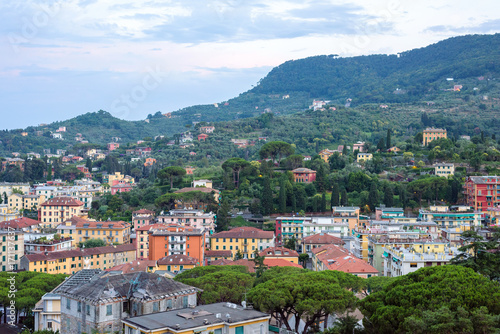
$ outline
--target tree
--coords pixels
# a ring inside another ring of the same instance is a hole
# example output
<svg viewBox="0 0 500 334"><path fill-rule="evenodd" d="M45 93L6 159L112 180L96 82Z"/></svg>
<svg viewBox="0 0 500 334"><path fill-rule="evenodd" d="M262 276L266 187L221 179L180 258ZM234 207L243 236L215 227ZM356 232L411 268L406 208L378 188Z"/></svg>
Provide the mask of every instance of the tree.
<svg viewBox="0 0 500 334"><path fill-rule="evenodd" d="M181 167L175 166L171 166L169 167L163 168L162 170L158 171L157 176L160 180L165 180L165 179L169 180L170 184L170 188L173 188L173 184L176 179L185 175L186 173L185 169Z"/></svg>
<svg viewBox="0 0 500 334"><path fill-rule="evenodd" d="M243 159L239 158L231 158L224 162L222 166L223 169L228 169L232 170L234 183L236 188L238 188L239 184L240 175L241 171L250 166L249 162Z"/></svg>
<svg viewBox="0 0 500 334"><path fill-rule="evenodd" d="M295 250L296 248L297 239L295 237L291 237L291 238L286 239L284 243L284 247L291 250Z"/></svg>
<svg viewBox="0 0 500 334"><path fill-rule="evenodd" d="M320 209L319 212L324 212L326 210L328 211L330 210L327 210L326 205L326 195L327 194L323 193L321 199L320 205Z"/></svg>
<svg viewBox="0 0 500 334"><path fill-rule="evenodd" d="M265 176L263 181L264 183L262 194L261 202L262 212L263 215L267 215L273 212L273 195L271 187L271 185L269 177Z"/></svg>
<svg viewBox="0 0 500 334"><path fill-rule="evenodd" d="M230 214L231 206L227 197L228 196L224 196L217 212L217 226L216 228L217 232L224 231L228 229L230 221Z"/></svg>
<svg viewBox="0 0 500 334"><path fill-rule="evenodd" d="M387 130L386 143L386 147L388 150L391 146L391 129L389 129Z"/></svg>
<svg viewBox="0 0 500 334"><path fill-rule="evenodd" d="M234 257L234 261L236 261L244 258L244 254L242 253L240 249L239 248Z"/></svg>
<svg viewBox="0 0 500 334"><path fill-rule="evenodd" d="M340 200L339 196L340 196L338 183L337 185L336 181L333 185L331 196L331 207L338 206L340 205Z"/></svg>
<svg viewBox="0 0 500 334"><path fill-rule="evenodd" d="M294 275L280 276L260 284L251 289L248 295L249 299L257 309L269 313L278 320L289 330L299 331L300 319L304 320L305 324L302 333L307 333L310 327L321 319L334 312L344 312L349 309L351 309L356 305L357 299L352 292L343 287L342 279L343 275L339 275L334 271L325 271L321 272L307 272ZM289 321L290 317L294 317L296 327L292 328Z"/></svg>
<svg viewBox="0 0 500 334"><path fill-rule="evenodd" d="M287 156L293 154L295 150L291 144L281 141L273 141L267 143L262 146L259 152L259 155L261 159L271 158L274 161L278 161L279 164L282 158Z"/></svg>
<svg viewBox="0 0 500 334"><path fill-rule="evenodd" d="M301 265L305 268L306 268L306 264L309 259L309 255L307 253L303 253L299 255L299 262L303 264Z"/></svg>
<svg viewBox="0 0 500 334"><path fill-rule="evenodd" d="M83 242L79 242L78 245L79 248L89 248L102 247L107 245L107 244L104 240L100 239L90 239Z"/></svg>
<svg viewBox="0 0 500 334"><path fill-rule="evenodd" d="M377 150L383 151L385 149L385 145L386 141L385 142L384 138L380 138L377 144Z"/></svg>
<svg viewBox="0 0 500 334"><path fill-rule="evenodd" d="M343 206L347 206L348 204L348 197L347 192L345 188L342 188L340 201L340 205Z"/></svg>
<svg viewBox="0 0 500 334"><path fill-rule="evenodd" d="M254 257L252 261L255 263L256 277L257 278L259 278L264 272L267 268L268 267L264 264L265 256L260 256L258 251L256 248L253 254L255 256Z"/></svg>
<svg viewBox="0 0 500 334"><path fill-rule="evenodd" d="M497 301L500 296L500 288L498 284L479 274L475 273L472 269L459 266L446 265L442 266L421 268L415 272L399 277L381 291L369 295L360 302L360 309L365 316L365 328L377 333L459 333L494 332L495 325L487 325L485 330L478 320L477 313L482 310L496 316L500 315L500 305ZM424 312L448 313L443 307L449 309L449 316L435 318L431 321L425 322L431 316ZM417 321L424 327L415 332L407 328L414 328ZM474 330L465 331L459 326L465 322ZM460 319L460 322L451 321L455 323L455 328L449 328L450 318L455 319ZM431 326L433 331L426 331L426 326ZM443 331L437 331L439 326L443 327ZM475 289L469 289L472 285Z"/></svg>
<svg viewBox="0 0 500 334"><path fill-rule="evenodd" d="M287 178L286 174L284 174L280 177L280 181L279 200L279 212L282 213L286 213L286 203L287 197L286 186Z"/></svg>
<svg viewBox="0 0 500 334"><path fill-rule="evenodd" d="M302 155L298 154L294 154L289 156L284 160L282 162L286 169L291 170L298 168L303 167L304 163L304 158Z"/></svg>
<svg viewBox="0 0 500 334"><path fill-rule="evenodd" d="M60 171L60 175L61 179L68 181L73 181L76 179L80 179L84 177L84 175L76 166L72 165L69 165L65 167Z"/></svg>
<svg viewBox="0 0 500 334"><path fill-rule="evenodd" d="M387 207L393 207L394 203L394 199L392 187L388 184L385 186L384 195L384 203L386 206Z"/></svg>

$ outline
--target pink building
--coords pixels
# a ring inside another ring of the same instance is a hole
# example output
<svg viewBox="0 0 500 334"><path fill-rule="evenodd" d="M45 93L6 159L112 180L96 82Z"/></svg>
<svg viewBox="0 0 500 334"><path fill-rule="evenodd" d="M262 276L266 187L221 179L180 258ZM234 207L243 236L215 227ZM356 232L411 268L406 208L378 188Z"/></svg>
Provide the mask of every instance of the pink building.
<svg viewBox="0 0 500 334"><path fill-rule="evenodd" d="M117 193L126 192L128 192L132 190L132 184L124 183L120 184L118 184L111 186L111 194L114 195Z"/></svg>
<svg viewBox="0 0 500 334"><path fill-rule="evenodd" d="M118 149L120 145L119 143L108 143L107 146L108 150L111 151Z"/></svg>
<svg viewBox="0 0 500 334"><path fill-rule="evenodd" d="M294 181L294 182L301 183L310 183L315 181L316 177L316 171L306 168L299 168L292 170Z"/></svg>

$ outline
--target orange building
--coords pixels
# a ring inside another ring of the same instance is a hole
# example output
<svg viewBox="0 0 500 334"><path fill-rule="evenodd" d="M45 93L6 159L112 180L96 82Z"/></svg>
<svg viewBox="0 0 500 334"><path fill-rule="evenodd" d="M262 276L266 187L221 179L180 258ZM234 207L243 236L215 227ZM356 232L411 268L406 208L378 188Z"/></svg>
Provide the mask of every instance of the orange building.
<svg viewBox="0 0 500 334"><path fill-rule="evenodd" d="M431 142L434 140L442 138L447 138L447 130L445 129L430 128L426 128L423 132L423 145L426 146Z"/></svg>
<svg viewBox="0 0 500 334"><path fill-rule="evenodd" d="M181 254L197 259L200 265L204 265L205 234L201 230L192 228L175 225L168 225L168 226L152 228L148 231L149 241L149 260L156 260L174 254Z"/></svg>

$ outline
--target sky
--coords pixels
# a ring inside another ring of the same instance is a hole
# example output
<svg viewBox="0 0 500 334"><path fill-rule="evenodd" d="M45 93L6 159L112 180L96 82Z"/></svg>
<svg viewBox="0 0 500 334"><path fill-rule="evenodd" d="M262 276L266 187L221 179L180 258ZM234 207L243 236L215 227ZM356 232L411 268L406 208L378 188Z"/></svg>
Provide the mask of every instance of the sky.
<svg viewBox="0 0 500 334"><path fill-rule="evenodd" d="M14 129L68 119L84 113L105 110L122 119L140 120L158 111L163 113L198 104L209 104L224 101L250 89L274 67L288 60L326 54L337 54L343 57L373 54L390 54L426 46L450 37L468 34L490 34L500 32L500 0L437 0L431 1L387 0L354 0L348 1L326 0L244 0L169 0L161 1L75 0L53 1L31 0L16 1L0 0L0 129Z"/></svg>

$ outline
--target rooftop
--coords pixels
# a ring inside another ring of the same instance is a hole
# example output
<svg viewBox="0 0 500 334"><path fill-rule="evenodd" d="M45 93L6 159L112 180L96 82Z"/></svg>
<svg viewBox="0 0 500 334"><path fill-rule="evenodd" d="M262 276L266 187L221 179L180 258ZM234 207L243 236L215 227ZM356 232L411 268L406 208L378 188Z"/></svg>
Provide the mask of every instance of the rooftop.
<svg viewBox="0 0 500 334"><path fill-rule="evenodd" d="M51 199L50 199L40 205L43 206L80 206L84 205L84 203L78 200L74 199L70 197L55 197Z"/></svg>
<svg viewBox="0 0 500 334"><path fill-rule="evenodd" d="M59 251L51 252L46 255L42 253L38 254L31 254L25 255L29 262L40 261L48 261L62 259L71 257L75 257L96 255L112 253L116 253L130 251L135 251L136 249L135 245L131 244L125 244L123 245L109 246L90 248L75 249L73 250Z"/></svg>
<svg viewBox="0 0 500 334"><path fill-rule="evenodd" d="M303 243L306 244L333 244L344 245L345 243L342 239L328 234L319 233L314 235L303 238Z"/></svg>
<svg viewBox="0 0 500 334"><path fill-rule="evenodd" d="M190 257L182 254L174 254L161 258L157 261L158 265L195 265L199 264L199 261L195 258Z"/></svg>
<svg viewBox="0 0 500 334"><path fill-rule="evenodd" d="M273 257L298 257L299 255L297 251L282 247L268 247L260 252L259 254L260 256Z"/></svg>

